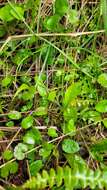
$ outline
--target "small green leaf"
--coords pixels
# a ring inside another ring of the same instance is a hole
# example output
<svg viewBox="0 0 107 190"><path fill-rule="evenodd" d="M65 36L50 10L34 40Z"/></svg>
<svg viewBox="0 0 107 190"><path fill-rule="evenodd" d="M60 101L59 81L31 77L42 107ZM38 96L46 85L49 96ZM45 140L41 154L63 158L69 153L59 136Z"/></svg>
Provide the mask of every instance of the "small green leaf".
<svg viewBox="0 0 107 190"><path fill-rule="evenodd" d="M6 87L11 84L12 80L12 77L8 76L6 76L2 81L2 86L5 87Z"/></svg>
<svg viewBox="0 0 107 190"><path fill-rule="evenodd" d="M64 152L69 153L75 153L79 151L79 147L78 143L73 140L69 139L64 139L62 143L62 148Z"/></svg>
<svg viewBox="0 0 107 190"><path fill-rule="evenodd" d="M9 168L7 164L6 166L1 168L0 176L3 178L5 178L9 176Z"/></svg>
<svg viewBox="0 0 107 190"><path fill-rule="evenodd" d="M68 87L68 88L65 93L65 96L63 101L64 107L68 106L71 102L73 100L81 93L81 84L82 83L79 82L75 83Z"/></svg>
<svg viewBox="0 0 107 190"><path fill-rule="evenodd" d="M23 141L28 144L32 144L32 145L36 143L37 144L39 144L40 143L42 138L41 139L41 134L38 129L34 128L32 129L31 129L27 132L23 138Z"/></svg>
<svg viewBox="0 0 107 190"><path fill-rule="evenodd" d="M13 120L19 120L22 116L20 112L16 111L11 111L8 113L8 117Z"/></svg>
<svg viewBox="0 0 107 190"><path fill-rule="evenodd" d="M107 118L104 118L103 121L104 126L107 128Z"/></svg>
<svg viewBox="0 0 107 190"><path fill-rule="evenodd" d="M65 13L67 13L69 6L68 5L68 1L66 0L56 0L55 3L55 14L57 14L61 16L64 16Z"/></svg>
<svg viewBox="0 0 107 190"><path fill-rule="evenodd" d="M32 176L36 176L36 175L40 170L40 168L41 170L43 166L42 161L43 160L37 160L31 163L29 168L30 168L31 177Z"/></svg>
<svg viewBox="0 0 107 190"><path fill-rule="evenodd" d="M47 96L47 91L45 85L38 84L37 86L37 90L40 96L45 97L43 96Z"/></svg>
<svg viewBox="0 0 107 190"><path fill-rule="evenodd" d="M2 155L4 159L8 161L8 160L12 159L13 155L12 151L10 150L5 150Z"/></svg>
<svg viewBox="0 0 107 190"><path fill-rule="evenodd" d="M11 14L10 12L11 8L9 4L5 5L4 7L0 8L0 19L6 22L12 21L14 18Z"/></svg>
<svg viewBox="0 0 107 190"><path fill-rule="evenodd" d="M44 143L43 148L42 147L39 151L39 155L43 157L45 159L51 154L53 147L53 145L48 143Z"/></svg>
<svg viewBox="0 0 107 190"><path fill-rule="evenodd" d="M56 131L56 129L51 127L51 128L48 129L48 134L49 136L54 138L57 137L58 137L58 135Z"/></svg>
<svg viewBox="0 0 107 190"><path fill-rule="evenodd" d="M74 9L73 9L69 11L68 14L68 19L70 23L74 25L75 24L77 24L79 20L78 15L78 11Z"/></svg>
<svg viewBox="0 0 107 190"><path fill-rule="evenodd" d="M87 111L83 113L82 114L82 115L83 120L87 121L85 120L91 121L98 122L102 120L100 113L95 111Z"/></svg>
<svg viewBox="0 0 107 190"><path fill-rule="evenodd" d="M23 9L19 6L11 3L11 5L7 4L3 7L1 8L0 9L0 19L4 21L5 22L9 22L15 19L19 20L23 20L24 13L24 9Z"/></svg>
<svg viewBox="0 0 107 190"><path fill-rule="evenodd" d="M21 124L22 128L27 129L33 126L33 117L31 115L26 117L22 120Z"/></svg>
<svg viewBox="0 0 107 190"><path fill-rule="evenodd" d="M94 152L103 152L101 153L106 152L107 152L107 138L100 140L95 144L91 146L91 150Z"/></svg>
<svg viewBox="0 0 107 190"><path fill-rule="evenodd" d="M47 115L47 108L45 107L38 107L35 112L34 114L37 116L40 116Z"/></svg>
<svg viewBox="0 0 107 190"><path fill-rule="evenodd" d="M10 10L11 15L18 20L23 20L24 16L23 18L24 14L24 9L23 8L18 6L14 6L13 9Z"/></svg>
<svg viewBox="0 0 107 190"><path fill-rule="evenodd" d="M27 132L23 138L24 143L34 145L35 143L35 135L34 137L33 133L29 132Z"/></svg>
<svg viewBox="0 0 107 190"><path fill-rule="evenodd" d="M14 121L10 121L6 123L6 126L9 127L13 127L14 125Z"/></svg>
<svg viewBox="0 0 107 190"><path fill-rule="evenodd" d="M12 162L14 163L10 163L10 167L9 170L10 174L15 174L18 170L18 163L16 162Z"/></svg>
<svg viewBox="0 0 107 190"><path fill-rule="evenodd" d="M14 150L14 157L18 160L23 160L25 157L25 153L28 149L27 145L23 144L24 143L20 143L17 145L16 146Z"/></svg>
<svg viewBox="0 0 107 190"><path fill-rule="evenodd" d="M106 113L107 111L107 100L101 100L101 101L97 103L95 107L96 111L103 113Z"/></svg>
<svg viewBox="0 0 107 190"><path fill-rule="evenodd" d="M15 174L18 170L18 163L16 162L11 162L13 163L8 163L7 165L2 168L1 169L1 174L0 172L1 177L5 178L9 176L9 174Z"/></svg>
<svg viewBox="0 0 107 190"><path fill-rule="evenodd" d="M55 90L51 90L48 95L48 100L52 102L54 102L54 101L56 97L56 91Z"/></svg>
<svg viewBox="0 0 107 190"><path fill-rule="evenodd" d="M72 106L68 106L65 110L64 108L64 113L63 113L65 121L70 121L68 120L73 119L75 122L77 119L77 109L76 108Z"/></svg>
<svg viewBox="0 0 107 190"><path fill-rule="evenodd" d="M98 83L102 85L100 86L107 87L107 73L102 73L104 74L99 75L98 79Z"/></svg>
<svg viewBox="0 0 107 190"><path fill-rule="evenodd" d="M58 15L52 15L54 16L50 16L45 19L44 25L47 29L51 31L56 29L58 26L58 24L60 20L60 16Z"/></svg>
<svg viewBox="0 0 107 190"><path fill-rule="evenodd" d="M17 95L18 97L18 95L21 91L26 90L28 89L29 91L29 86L26 84L22 84L17 90L13 98L14 99Z"/></svg>
<svg viewBox="0 0 107 190"><path fill-rule="evenodd" d="M69 120L70 121L66 124L65 124L63 128L63 132L64 134L71 133L70 136L74 136L76 131L76 128L74 124L74 120L73 119Z"/></svg>
<svg viewBox="0 0 107 190"><path fill-rule="evenodd" d="M21 96L23 100L28 101L28 100L32 100L34 97L36 91L35 87L32 86L28 88L30 89L22 93L22 96Z"/></svg>

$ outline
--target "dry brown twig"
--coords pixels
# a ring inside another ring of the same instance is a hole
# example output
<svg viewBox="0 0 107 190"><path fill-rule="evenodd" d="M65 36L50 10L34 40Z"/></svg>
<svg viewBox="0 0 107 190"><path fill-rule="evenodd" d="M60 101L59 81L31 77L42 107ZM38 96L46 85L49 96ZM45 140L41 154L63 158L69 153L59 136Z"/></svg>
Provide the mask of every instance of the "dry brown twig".
<svg viewBox="0 0 107 190"><path fill-rule="evenodd" d="M22 38L27 38L35 36L36 37L49 37L60 36L71 37L75 37L85 35L98 34L103 33L106 31L104 30L100 30L96 31L92 31L82 32L68 33L37 33L27 34L19 35L9 36L2 46L1 46L0 50L0 54L4 48L10 41L24 39Z"/></svg>

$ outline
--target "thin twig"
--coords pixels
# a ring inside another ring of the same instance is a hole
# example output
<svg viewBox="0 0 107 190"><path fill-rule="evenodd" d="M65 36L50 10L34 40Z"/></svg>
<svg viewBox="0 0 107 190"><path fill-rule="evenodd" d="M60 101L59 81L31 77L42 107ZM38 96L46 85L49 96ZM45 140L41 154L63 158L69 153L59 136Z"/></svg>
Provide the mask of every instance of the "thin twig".
<svg viewBox="0 0 107 190"><path fill-rule="evenodd" d="M90 31L82 32L68 33L37 33L25 34L19 35L9 36L0 49L0 51L1 53L4 48L10 41L17 40L24 38L33 37L33 36L40 37L52 37L56 36L75 37L84 35L88 35L95 34L103 33L106 31L104 30L100 30L96 31Z"/></svg>

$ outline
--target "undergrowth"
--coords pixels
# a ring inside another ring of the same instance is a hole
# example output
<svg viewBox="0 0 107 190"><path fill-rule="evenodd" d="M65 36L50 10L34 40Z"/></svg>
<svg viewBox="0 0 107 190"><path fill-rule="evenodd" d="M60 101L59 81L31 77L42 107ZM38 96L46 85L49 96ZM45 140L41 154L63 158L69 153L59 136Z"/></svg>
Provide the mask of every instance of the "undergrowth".
<svg viewBox="0 0 107 190"><path fill-rule="evenodd" d="M107 28L107 4L106 0L96 1L84 1L77 0L73 1L67 0L11 0L5 0L0 2L0 184L0 188L8 190L23 189L50 189L55 190L92 189L96 190L101 189L107 189L107 168L106 164L107 154L107 75L106 69L107 61L107 38L106 34Z"/></svg>

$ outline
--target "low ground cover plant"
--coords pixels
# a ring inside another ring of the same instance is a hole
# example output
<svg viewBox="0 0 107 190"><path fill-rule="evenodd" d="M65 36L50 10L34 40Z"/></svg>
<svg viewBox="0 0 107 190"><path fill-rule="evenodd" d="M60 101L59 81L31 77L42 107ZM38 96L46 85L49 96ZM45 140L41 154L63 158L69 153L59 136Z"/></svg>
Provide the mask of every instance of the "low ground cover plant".
<svg viewBox="0 0 107 190"><path fill-rule="evenodd" d="M63 190L84 189L92 189L96 190L101 189L107 189L107 95L107 71L106 73L107 57L107 4L106 0L96 1L83 1L77 0L73 1L65 0L18 0L5 0L0 2L0 181L1 189L11 190L20 189L41 189Z"/></svg>

